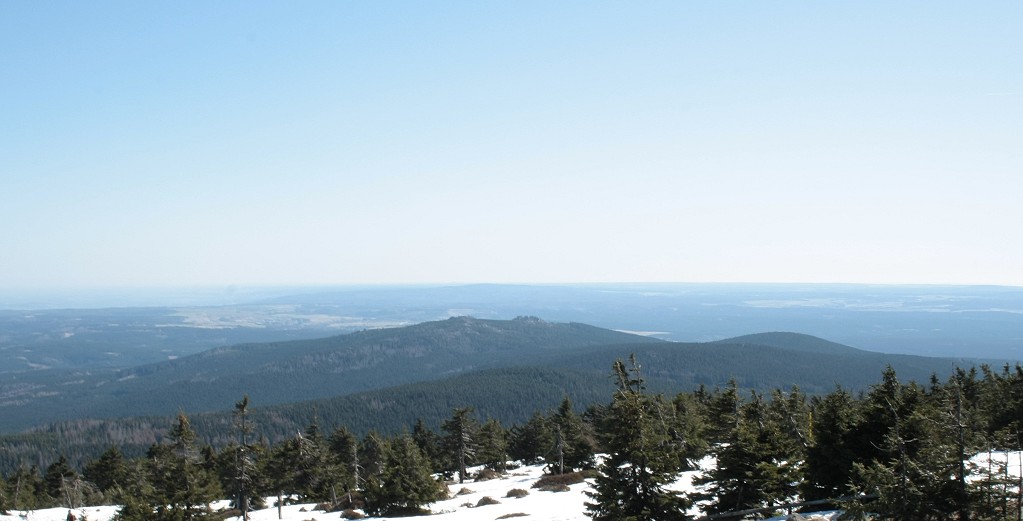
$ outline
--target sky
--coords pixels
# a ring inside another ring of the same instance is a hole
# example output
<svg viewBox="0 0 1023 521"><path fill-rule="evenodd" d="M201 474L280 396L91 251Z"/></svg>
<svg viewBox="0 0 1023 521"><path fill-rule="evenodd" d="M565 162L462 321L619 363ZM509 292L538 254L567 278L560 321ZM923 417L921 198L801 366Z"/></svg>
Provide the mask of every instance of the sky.
<svg viewBox="0 0 1023 521"><path fill-rule="evenodd" d="M670 1L613 2L229 1L212 2L0 2L0 290L34 291L67 288L429 283L690 282L814 282L1023 285L1023 2Z"/></svg>

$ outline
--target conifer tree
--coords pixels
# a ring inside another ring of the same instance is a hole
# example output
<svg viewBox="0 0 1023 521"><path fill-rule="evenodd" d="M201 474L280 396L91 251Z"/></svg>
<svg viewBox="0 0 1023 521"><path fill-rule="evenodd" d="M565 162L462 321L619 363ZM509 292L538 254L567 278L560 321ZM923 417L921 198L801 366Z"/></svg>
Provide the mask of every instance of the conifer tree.
<svg viewBox="0 0 1023 521"><path fill-rule="evenodd" d="M267 455L261 462L261 472L266 478L265 485L270 493L277 496L277 504L279 509L283 507L285 492L292 493L297 493L298 489L299 459L298 436L286 439L270 448Z"/></svg>
<svg viewBox="0 0 1023 521"><path fill-rule="evenodd" d="M513 426L510 432L509 453L511 459L522 461L527 464L539 463L549 453L555 442L548 419L537 410L525 424Z"/></svg>
<svg viewBox="0 0 1023 521"><path fill-rule="evenodd" d="M1004 365L1001 372L995 372L987 367L981 367L985 377L986 389L983 399L990 416L988 434L1002 433L1001 438L1005 438L1004 433L1020 432L1023 428L1023 365L1017 363L1013 368L1009 364Z"/></svg>
<svg viewBox="0 0 1023 521"><path fill-rule="evenodd" d="M798 475L793 455L776 418L772 418L769 409L762 395L753 392L751 399L742 406L738 422L728 434L726 442L717 449L717 466L699 482L710 484L704 497L711 500L707 509L708 513L718 514L727 512L766 507L783 501L794 494Z"/></svg>
<svg viewBox="0 0 1023 521"><path fill-rule="evenodd" d="M117 446L113 446L108 449L98 458L87 463L83 469L83 477L92 483L105 494L127 485L129 481L127 463L121 451Z"/></svg>
<svg viewBox="0 0 1023 521"><path fill-rule="evenodd" d="M845 390L839 388L824 397L813 397L811 404L813 421L812 426L812 440L806 450L805 469L805 478L801 486L804 500L819 500L849 496L853 492L850 488L854 475L853 466L858 460L855 437L857 433L857 425L860 421L859 409L853 397Z"/></svg>
<svg viewBox="0 0 1023 521"><path fill-rule="evenodd" d="M723 389L716 389L709 397L707 406L709 422L708 427L709 438L715 441L725 439L737 426L740 420L740 409L742 402L735 379L730 379L727 386Z"/></svg>
<svg viewBox="0 0 1023 521"><path fill-rule="evenodd" d="M548 422L553 431L553 444L546 454L545 458L548 464L548 468L553 468L559 474L569 471L593 468L596 449L596 442L591 428L573 411L571 399L566 396L562 401L558 409L550 418Z"/></svg>
<svg viewBox="0 0 1023 521"><path fill-rule="evenodd" d="M0 515L7 515L11 507L10 496L7 479L0 473Z"/></svg>
<svg viewBox="0 0 1023 521"><path fill-rule="evenodd" d="M865 427L876 429L881 436L874 458L866 463L855 463L858 491L878 494L878 500L870 506L883 519L898 521L914 521L947 519L955 509L944 499L956 494L949 485L954 483L954 466L949 458L954 452L936 430L936 420L933 408L929 408L923 390L914 383L903 385L898 382L894 370L888 368L882 376L882 382L873 388L865 400Z"/></svg>
<svg viewBox="0 0 1023 521"><path fill-rule="evenodd" d="M329 469L326 439L320 430L318 419L314 417L313 421L307 426L304 433L300 433L295 437L294 448L296 452L295 456L294 491L311 500L318 501L336 501L336 492Z"/></svg>
<svg viewBox="0 0 1023 521"><path fill-rule="evenodd" d="M586 505L588 515L597 521L626 521L687 519L683 512L688 505L686 499L664 488L678 475L683 457L679 440L673 439L661 418L671 406L659 397L646 396L635 358L631 357L631 365L628 369L622 360L616 360L613 367L618 386L601 427L607 456L599 466L590 500Z"/></svg>
<svg viewBox="0 0 1023 521"><path fill-rule="evenodd" d="M31 467L21 464L9 479L12 508L16 510L31 510L48 505L45 495L45 484L38 469L35 465Z"/></svg>
<svg viewBox="0 0 1023 521"><path fill-rule="evenodd" d="M478 422L471 415L473 408L457 408L452 411L452 416L442 424L442 429L448 434L444 439L444 445L452 466L448 469L458 473L459 483L463 483L467 476L467 467L473 463L475 459L477 446Z"/></svg>
<svg viewBox="0 0 1023 521"><path fill-rule="evenodd" d="M490 419L480 427L478 436L479 440L477 456L477 461L481 464L492 470L499 472L505 472L508 458L508 449L507 432L500 423L500 422L494 419Z"/></svg>
<svg viewBox="0 0 1023 521"><path fill-rule="evenodd" d="M156 491L152 484L150 473L150 460L140 458L125 461L125 471L126 479L125 484L113 487L110 493L110 498L113 502L122 505L114 519L126 521L140 521L152 519L153 509L150 503L151 499L157 496ZM151 447L150 453L154 452Z"/></svg>
<svg viewBox="0 0 1023 521"><path fill-rule="evenodd" d="M788 393L783 393L779 388L772 391L768 411L771 419L777 426L782 435L781 442L786 445L786 450L791 453L791 459L801 461L805 459L806 452L812 440L811 414L806 395L796 386L793 386Z"/></svg>
<svg viewBox="0 0 1023 521"><path fill-rule="evenodd" d="M405 435L391 441L388 446L386 457L387 463L383 472L378 479L374 478L366 488L367 511L375 516L393 516L423 514L423 507L441 497L441 486L433 477L427 461L422 452L410 436Z"/></svg>
<svg viewBox="0 0 1023 521"><path fill-rule="evenodd" d="M422 419L418 418L413 426L412 437L429 463L430 468L438 471L442 470L442 455L441 440L437 433L427 427Z"/></svg>
<svg viewBox="0 0 1023 521"><path fill-rule="evenodd" d="M214 473L206 465L196 444L196 436L186 415L179 413L175 424L169 433L170 443L152 446L147 455L149 481L152 487L145 489L150 495L138 497L139 501L119 513L118 518L127 521L146 519L158 521L186 521L208 518L212 513L209 504L221 496L221 489Z"/></svg>
<svg viewBox="0 0 1023 521"><path fill-rule="evenodd" d="M950 514L955 513L960 521L972 519L969 476L970 472L969 466L971 457L983 447L992 445L982 437L986 426L978 410L979 396L977 389L976 372L957 369L944 385L935 385L930 397L934 411L934 434L937 438L925 448L929 465L939 469L943 467L951 471L952 479L942 479L935 475L936 486L944 490L941 510Z"/></svg>
<svg viewBox="0 0 1023 521"><path fill-rule="evenodd" d="M710 428L708 423L705 403L697 393L680 393L673 399L674 421L672 426L673 438L681 440L683 447L683 470L691 470L696 468L696 462L708 453L710 446L707 436Z"/></svg>
<svg viewBox="0 0 1023 521"><path fill-rule="evenodd" d="M249 396L244 394L243 399L235 403L235 408L233 412L234 426L238 436L238 444L234 456L234 478L235 504L236 508L242 511L242 521L248 521L249 503L249 495L254 482L255 466L252 447L249 443L253 428L249 419Z"/></svg>
<svg viewBox="0 0 1023 521"><path fill-rule="evenodd" d="M385 438L375 431L370 431L363 439L359 447L359 458L363 472L362 481L367 484L371 479L380 480L387 466L387 458L388 442Z"/></svg>
<svg viewBox="0 0 1023 521"><path fill-rule="evenodd" d="M71 508L75 508L80 505L74 504L71 497L69 484L78 478L77 472L71 468L66 457L62 453L57 461L48 466L44 475L45 492L50 499L50 504L58 504Z"/></svg>
<svg viewBox="0 0 1023 521"><path fill-rule="evenodd" d="M347 496L350 503L352 493L359 488L361 467L359 460L359 440L348 428L343 426L336 429L331 435L329 439L330 454L332 465L336 466L339 485Z"/></svg>

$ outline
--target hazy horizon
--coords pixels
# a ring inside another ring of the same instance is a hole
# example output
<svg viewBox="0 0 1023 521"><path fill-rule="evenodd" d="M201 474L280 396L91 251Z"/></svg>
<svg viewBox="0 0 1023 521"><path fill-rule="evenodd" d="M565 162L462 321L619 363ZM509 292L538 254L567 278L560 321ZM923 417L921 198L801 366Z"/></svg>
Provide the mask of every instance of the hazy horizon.
<svg viewBox="0 0 1023 521"><path fill-rule="evenodd" d="M835 283L712 282L645 281L639 282L495 283L350 284L270 285L213 285L201 286L52 288L23 290L0 289L0 310L93 309L101 308L160 307L192 307L241 305L281 297L350 293L354 294L377 293L398 290L454 289L471 287L516 288L566 288L628 290L634 292L671 290L686 292L696 291L718 296L729 293L750 294L765 290L797 298L806 292L815 293L880 290L884 292L917 290L937 294L942 290L968 293L972 290L1020 292L1023 297L1023 287L1007 285L904 284Z"/></svg>

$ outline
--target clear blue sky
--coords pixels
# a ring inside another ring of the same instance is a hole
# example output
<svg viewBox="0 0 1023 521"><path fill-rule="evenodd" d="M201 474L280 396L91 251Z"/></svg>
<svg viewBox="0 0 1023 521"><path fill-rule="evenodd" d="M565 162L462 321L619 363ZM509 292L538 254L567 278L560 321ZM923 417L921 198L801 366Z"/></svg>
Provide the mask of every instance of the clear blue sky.
<svg viewBox="0 0 1023 521"><path fill-rule="evenodd" d="M929 2L685 2L387 2L61 2L7 1L0 7L0 289L206 285L491 282L707 281L1023 284L1023 2Z"/></svg>

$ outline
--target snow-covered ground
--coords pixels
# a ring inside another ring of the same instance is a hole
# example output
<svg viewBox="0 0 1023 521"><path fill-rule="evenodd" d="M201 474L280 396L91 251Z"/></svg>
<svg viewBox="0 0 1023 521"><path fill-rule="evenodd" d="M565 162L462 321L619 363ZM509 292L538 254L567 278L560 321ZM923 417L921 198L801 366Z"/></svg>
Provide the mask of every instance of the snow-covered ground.
<svg viewBox="0 0 1023 521"><path fill-rule="evenodd" d="M566 492L546 492L533 489L532 485L543 476L543 466L525 466L508 472L505 476L494 480L448 485L451 498L431 504L429 508L434 514L428 517L432 521L462 521L495 520L504 516L524 515L533 521L588 521L584 506L588 499L586 492L591 489L589 482L571 485ZM276 507L250 512L251 521L301 521L338 519L340 514L314 510L314 504L284 506L280 519ZM26 512L13 511L6 515L0 515L0 521L67 521L68 508L56 508ZM113 506L77 508L72 511L79 521L110 521L118 509ZM1008 464L1010 476L1019 477L1020 453L992 453L994 463ZM682 474L672 489L687 492L696 490L691 480L700 470ZM806 519L816 521L830 521L838 517L836 512L805 515ZM506 497L512 489L528 490L528 495L520 498ZM987 467L987 453L973 459L978 466ZM476 506L484 496L497 500L498 504ZM705 470L714 464L712 457L700 461L700 467ZM226 502L218 502L214 508L227 508ZM777 521L785 520L785 516L771 518ZM695 508L690 514L700 515Z"/></svg>

